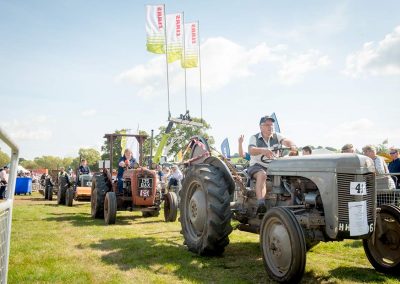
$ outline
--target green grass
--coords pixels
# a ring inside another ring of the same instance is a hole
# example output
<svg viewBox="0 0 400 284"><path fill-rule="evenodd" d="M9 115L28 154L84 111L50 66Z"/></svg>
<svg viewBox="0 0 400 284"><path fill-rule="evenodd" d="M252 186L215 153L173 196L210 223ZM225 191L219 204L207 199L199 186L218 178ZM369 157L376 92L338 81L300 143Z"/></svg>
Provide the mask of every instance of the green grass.
<svg viewBox="0 0 400 284"><path fill-rule="evenodd" d="M46 201L36 193L31 196L16 196L14 205L8 279L10 283L266 283L270 282L264 268L259 247L258 235L235 230L230 236L230 242L223 256L214 258L201 257L189 252L183 244L183 239L180 233L180 222L164 223L163 216L152 218L142 218L140 212L118 212L116 225L105 226L102 220L92 219L90 215L90 203L75 202L73 207L57 206L55 201ZM398 283L399 280L376 272L366 258L360 241L346 241L338 243L322 243L313 248L307 255L307 266L303 283Z"/></svg>

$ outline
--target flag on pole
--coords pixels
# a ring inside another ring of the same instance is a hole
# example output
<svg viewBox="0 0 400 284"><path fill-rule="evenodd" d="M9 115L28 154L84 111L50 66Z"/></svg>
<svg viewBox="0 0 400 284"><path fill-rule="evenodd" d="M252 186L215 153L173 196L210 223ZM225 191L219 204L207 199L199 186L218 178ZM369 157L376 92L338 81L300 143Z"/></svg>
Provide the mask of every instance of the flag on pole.
<svg viewBox="0 0 400 284"><path fill-rule="evenodd" d="M183 158L183 156L182 149L180 150L179 151L176 156L177 160L177 162L181 162Z"/></svg>
<svg viewBox="0 0 400 284"><path fill-rule="evenodd" d="M125 155L124 154L125 148L126 150L127 141L127 137L125 136L121 136L121 156ZM120 131L120 134L125 135L127 133L125 129L124 129Z"/></svg>
<svg viewBox="0 0 400 284"><path fill-rule="evenodd" d="M136 137L126 137L126 147L130 149L132 152L134 158L138 161L139 161L140 156L139 149L139 145L137 140ZM129 129L127 132L127 134L135 134Z"/></svg>
<svg viewBox="0 0 400 284"><path fill-rule="evenodd" d="M158 54L165 54L165 10L164 5L146 5L146 23L147 45L147 51Z"/></svg>
<svg viewBox="0 0 400 284"><path fill-rule="evenodd" d="M275 132L280 133L280 129L277 118L275 113L272 113L271 117L275 120L274 124L274 128Z"/></svg>
<svg viewBox="0 0 400 284"><path fill-rule="evenodd" d="M177 13L173 14L166 14L167 42L167 48L168 64L178 60L182 59L183 41L183 13Z"/></svg>
<svg viewBox="0 0 400 284"><path fill-rule="evenodd" d="M199 58L199 54L198 23L196 22L192 22L190 23L185 23L184 28L185 28L184 51L183 57L181 62L181 66L184 68L193 68L198 67Z"/></svg>
<svg viewBox="0 0 400 284"><path fill-rule="evenodd" d="M230 158L230 150L228 138L225 138L222 143L221 146L221 151L223 155L227 158Z"/></svg>

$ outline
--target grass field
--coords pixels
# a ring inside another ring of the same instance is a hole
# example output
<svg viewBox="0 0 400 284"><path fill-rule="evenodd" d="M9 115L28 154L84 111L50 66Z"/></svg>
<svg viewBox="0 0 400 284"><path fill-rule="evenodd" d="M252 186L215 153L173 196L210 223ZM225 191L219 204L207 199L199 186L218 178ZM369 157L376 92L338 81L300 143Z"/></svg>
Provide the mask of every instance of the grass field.
<svg viewBox="0 0 400 284"><path fill-rule="evenodd" d="M180 233L180 222L164 223L163 216L152 218L142 218L140 212L118 212L116 225L105 226L102 220L93 220L90 215L90 203L76 202L73 207L58 206L55 201L45 201L41 195L35 193L31 196L16 196L14 204L9 271L8 279L10 283L270 283L263 266L257 235L234 230L230 237L230 243L222 257L213 258L201 257L189 252L183 245L183 239ZM376 272L366 258L360 241L346 241L338 243L322 243L313 248L307 255L307 265L303 283L398 283L399 279Z"/></svg>

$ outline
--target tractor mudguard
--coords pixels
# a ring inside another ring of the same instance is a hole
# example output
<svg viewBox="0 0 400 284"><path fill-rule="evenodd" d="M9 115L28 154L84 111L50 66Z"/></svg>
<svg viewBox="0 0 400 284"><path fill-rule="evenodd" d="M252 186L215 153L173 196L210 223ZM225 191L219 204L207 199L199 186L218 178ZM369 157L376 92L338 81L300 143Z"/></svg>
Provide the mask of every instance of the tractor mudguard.
<svg viewBox="0 0 400 284"><path fill-rule="evenodd" d="M219 169L223 174L223 176L228 185L229 194L233 194L233 193L235 189L235 182L229 169L225 163L220 159L216 157L212 156L206 158L203 163L212 165L213 166Z"/></svg>

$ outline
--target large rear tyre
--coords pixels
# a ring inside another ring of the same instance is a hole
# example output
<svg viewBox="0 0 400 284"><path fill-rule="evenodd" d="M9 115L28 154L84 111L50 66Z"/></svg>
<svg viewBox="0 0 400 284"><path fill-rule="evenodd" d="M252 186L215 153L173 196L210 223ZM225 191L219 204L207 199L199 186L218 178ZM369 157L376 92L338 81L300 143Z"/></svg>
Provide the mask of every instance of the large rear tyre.
<svg viewBox="0 0 400 284"><path fill-rule="evenodd" d="M377 213L377 218L374 233L368 239L364 239L363 242L364 250L368 259L373 267L377 270L386 274L400 275L400 208L392 205L381 205L380 212Z"/></svg>
<svg viewBox="0 0 400 284"><path fill-rule="evenodd" d="M93 176L92 182L91 203L91 216L94 218L103 218L104 216L104 199L106 194L108 190L104 176L102 174L98 174L98 175Z"/></svg>
<svg viewBox="0 0 400 284"><path fill-rule="evenodd" d="M260 235L260 244L264 265L270 277L276 281L286 283L299 283L304 273L306 262L306 244L304 234L302 229L294 214L289 209L282 207L276 207L267 211L262 221Z"/></svg>
<svg viewBox="0 0 400 284"><path fill-rule="evenodd" d="M117 204L116 196L114 192L107 192L104 203L104 220L106 225L115 224L116 220Z"/></svg>
<svg viewBox="0 0 400 284"><path fill-rule="evenodd" d="M177 217L178 203L178 199L176 194L174 193L176 192L169 192L165 195L164 204L164 214L165 222L175 222Z"/></svg>
<svg viewBox="0 0 400 284"><path fill-rule="evenodd" d="M65 205L71 207L73 204L74 192L73 188L69 188L66 190Z"/></svg>
<svg viewBox="0 0 400 284"><path fill-rule="evenodd" d="M180 193L180 220L182 228L182 233L184 237L184 243L188 248L191 251L201 255L219 255L223 253L225 248L229 243L229 235L232 230L231 224L230 197L228 189L228 183L224 178L223 174L218 168L208 164L194 165L187 169Z"/></svg>
<svg viewBox="0 0 400 284"><path fill-rule="evenodd" d="M59 189L57 195L57 204L65 204L66 191L68 187L68 183L66 177L64 176L60 176L59 179Z"/></svg>

